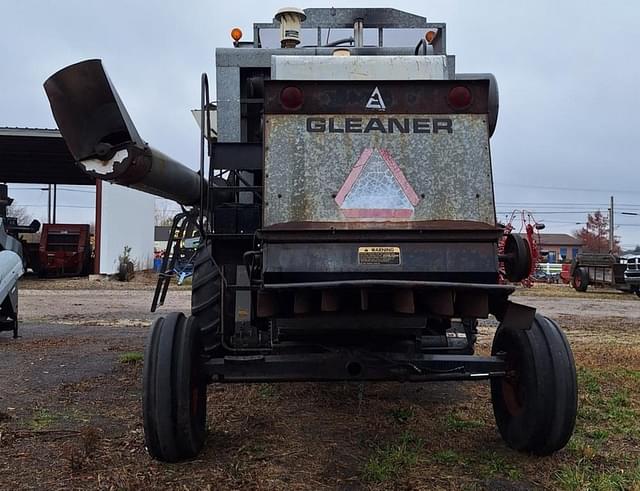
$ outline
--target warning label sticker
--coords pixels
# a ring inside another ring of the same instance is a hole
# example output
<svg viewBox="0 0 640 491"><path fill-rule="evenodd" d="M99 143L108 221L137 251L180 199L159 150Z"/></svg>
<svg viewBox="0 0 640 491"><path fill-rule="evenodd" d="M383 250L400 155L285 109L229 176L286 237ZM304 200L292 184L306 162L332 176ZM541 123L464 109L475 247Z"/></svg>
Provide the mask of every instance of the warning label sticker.
<svg viewBox="0 0 640 491"><path fill-rule="evenodd" d="M400 247L391 247L370 246L366 247L358 247L358 264L384 264L399 265L401 262Z"/></svg>

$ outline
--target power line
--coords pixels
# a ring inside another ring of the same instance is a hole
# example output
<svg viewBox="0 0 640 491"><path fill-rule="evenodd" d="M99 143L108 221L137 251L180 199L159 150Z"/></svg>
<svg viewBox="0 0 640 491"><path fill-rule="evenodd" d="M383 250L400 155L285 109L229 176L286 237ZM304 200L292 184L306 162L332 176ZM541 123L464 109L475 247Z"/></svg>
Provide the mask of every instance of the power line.
<svg viewBox="0 0 640 491"><path fill-rule="evenodd" d="M590 211L582 211L550 210L552 211L544 210L526 210L534 215L540 216L549 215L572 215L570 214L587 215L594 213ZM513 212L513 210L501 209L503 210L497 210L496 213L503 214L509 214ZM620 215L629 216L629 212L620 211L613 214L620 216Z"/></svg>
<svg viewBox="0 0 640 491"><path fill-rule="evenodd" d="M94 206L76 205L62 205L58 204L57 203L56 208L77 208L92 209L96 207ZM49 206L46 204L29 204L17 203L18 206L25 207L30 208L28 207L37 208L46 208Z"/></svg>
<svg viewBox="0 0 640 491"><path fill-rule="evenodd" d="M600 192L614 194L632 194L637 195L638 191L626 190L603 189L593 188L580 188L574 187L552 186L546 186L527 184L519 184L509 183L495 182L496 185L500 185L504 186L524 188L540 189L557 190L570 191L593 192Z"/></svg>
<svg viewBox="0 0 640 491"><path fill-rule="evenodd" d="M496 202L496 206L502 208L516 208L518 209L523 208L527 209L531 208L535 209L566 210L573 210L589 208L589 212L593 213L593 211L607 209L603 206L585 204L575 204L577 205L562 204L526 203L508 203ZM620 204L616 206L625 209L632 209L636 210L640 209L640 205Z"/></svg>
<svg viewBox="0 0 640 491"><path fill-rule="evenodd" d="M89 190L69 188L61 187L56 187L57 191L73 192L77 192L91 194L95 194L95 190ZM38 187L12 187L12 191L38 191L45 192L49 190L46 188Z"/></svg>

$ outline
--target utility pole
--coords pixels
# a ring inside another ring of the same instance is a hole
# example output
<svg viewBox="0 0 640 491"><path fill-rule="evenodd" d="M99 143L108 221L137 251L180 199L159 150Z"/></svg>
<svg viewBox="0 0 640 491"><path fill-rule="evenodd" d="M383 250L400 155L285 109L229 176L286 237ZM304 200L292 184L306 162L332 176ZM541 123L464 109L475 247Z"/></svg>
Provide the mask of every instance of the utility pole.
<svg viewBox="0 0 640 491"><path fill-rule="evenodd" d="M610 197L609 220L609 252L613 255L615 242L614 235L614 197L612 196Z"/></svg>

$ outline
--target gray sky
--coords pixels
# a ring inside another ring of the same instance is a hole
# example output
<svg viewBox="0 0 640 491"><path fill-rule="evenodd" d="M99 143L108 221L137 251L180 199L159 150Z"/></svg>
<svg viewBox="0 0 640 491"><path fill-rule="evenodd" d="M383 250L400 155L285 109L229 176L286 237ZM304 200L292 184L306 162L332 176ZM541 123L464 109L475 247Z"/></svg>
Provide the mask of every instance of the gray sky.
<svg viewBox="0 0 640 491"><path fill-rule="evenodd" d="M393 7L428 17L428 21L446 21L448 53L456 55L457 72L494 72L499 82L501 106L497 129L491 142L498 214L502 218L508 210L526 207L553 232L571 232L586 220L586 212L601 208L605 213L610 194L614 194L618 211L640 213L639 129L636 122L640 111L640 59L637 50L640 45L640 4L630 1L540 1L536 2L432 0L428 2L394 1ZM252 22L269 22L277 9L289 3L274 0L220 2L212 0L168 1L0 0L0 126L55 127L41 83L52 73L66 65L88 58L101 58L143 137L156 147L195 168L198 156L198 128L188 109L199 106L199 78L204 70L214 79L214 48L231 45L229 29L238 26L250 40ZM75 206L59 209L59 221L90 220L92 205L91 193L60 190L60 205ZM623 247L640 243L640 216L616 215ZM389 2L354 0L331 4L309 0L298 7L389 6ZM14 187L11 192L21 204L46 204L46 194L36 189L19 191ZM45 208L31 208L35 216L47 213Z"/></svg>

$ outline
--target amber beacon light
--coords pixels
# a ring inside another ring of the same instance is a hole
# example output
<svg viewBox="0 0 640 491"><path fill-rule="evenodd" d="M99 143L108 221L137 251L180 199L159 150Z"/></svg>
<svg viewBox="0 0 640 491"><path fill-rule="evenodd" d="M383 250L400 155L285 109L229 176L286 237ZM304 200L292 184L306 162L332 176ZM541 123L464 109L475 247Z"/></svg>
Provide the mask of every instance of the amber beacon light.
<svg viewBox="0 0 640 491"><path fill-rule="evenodd" d="M239 42L242 37L243 33L242 33L241 29L237 28L233 28L231 31L231 36L234 41L235 42Z"/></svg>

